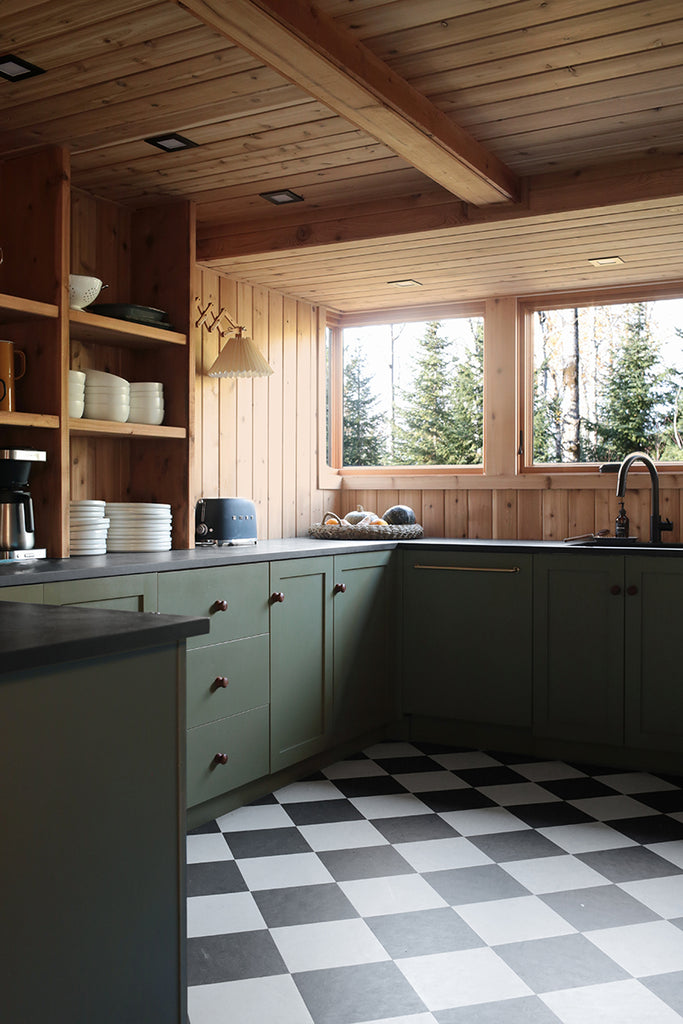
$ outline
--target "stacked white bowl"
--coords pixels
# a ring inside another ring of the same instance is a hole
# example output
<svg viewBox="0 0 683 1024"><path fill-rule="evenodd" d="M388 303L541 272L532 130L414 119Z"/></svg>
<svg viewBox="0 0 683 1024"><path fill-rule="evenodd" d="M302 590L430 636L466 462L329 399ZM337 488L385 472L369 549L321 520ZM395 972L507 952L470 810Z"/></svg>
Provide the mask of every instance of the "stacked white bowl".
<svg viewBox="0 0 683 1024"><path fill-rule="evenodd" d="M111 552L136 551L163 551L171 549L171 529L172 517L170 504L136 502L106 503L105 512L111 523L107 541L107 550Z"/></svg>
<svg viewBox="0 0 683 1024"><path fill-rule="evenodd" d="M130 387L130 403L129 418L130 422L159 425L164 421L164 404L163 383L157 382L131 382Z"/></svg>
<svg viewBox="0 0 683 1024"><path fill-rule="evenodd" d="M68 409L70 418L82 418L84 411L86 373L76 370L68 370Z"/></svg>
<svg viewBox="0 0 683 1024"><path fill-rule="evenodd" d="M128 381L113 374L101 371L86 369L84 412L85 418L123 422L128 420L130 405L130 385Z"/></svg>
<svg viewBox="0 0 683 1024"><path fill-rule="evenodd" d="M100 500L71 500L70 505L70 550L72 555L90 555L107 553L107 535L111 520L105 517L105 502Z"/></svg>

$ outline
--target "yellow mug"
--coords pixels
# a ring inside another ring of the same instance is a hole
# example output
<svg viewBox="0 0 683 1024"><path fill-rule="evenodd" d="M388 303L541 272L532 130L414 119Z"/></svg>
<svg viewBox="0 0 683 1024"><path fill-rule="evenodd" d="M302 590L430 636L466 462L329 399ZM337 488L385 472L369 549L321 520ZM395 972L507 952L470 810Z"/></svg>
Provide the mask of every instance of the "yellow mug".
<svg viewBox="0 0 683 1024"><path fill-rule="evenodd" d="M15 349L12 341L0 339L0 411L15 411L14 383L25 375L26 368L26 360L25 353L21 350Z"/></svg>

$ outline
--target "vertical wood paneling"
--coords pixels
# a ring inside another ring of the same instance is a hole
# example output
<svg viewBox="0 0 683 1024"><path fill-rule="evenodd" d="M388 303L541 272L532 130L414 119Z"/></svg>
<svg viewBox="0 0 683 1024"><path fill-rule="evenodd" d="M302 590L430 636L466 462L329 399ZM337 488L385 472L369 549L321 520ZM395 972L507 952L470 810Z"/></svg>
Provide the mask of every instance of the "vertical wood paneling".
<svg viewBox="0 0 683 1024"><path fill-rule="evenodd" d="M423 492L423 524L425 535L435 537L443 537L445 529L445 509L444 494L443 490L427 490Z"/></svg>
<svg viewBox="0 0 683 1024"><path fill-rule="evenodd" d="M238 496L237 479L237 459L238 455L237 436L237 409L238 387L241 382L235 379L223 378L219 382L219 419L218 423L219 439L218 489L216 494L220 496ZM221 276L219 280L219 308L226 307L231 318L238 317L237 308L237 289L235 283ZM218 339L221 348L228 339Z"/></svg>
<svg viewBox="0 0 683 1024"><path fill-rule="evenodd" d="M518 491L517 514L517 522L518 538L528 540L539 539L543 537L542 491L538 490Z"/></svg>
<svg viewBox="0 0 683 1024"><path fill-rule="evenodd" d="M251 495L256 507L257 522L267 529L268 515L268 450L269 428L268 376L253 379L252 386L253 409L252 418L253 452L252 463L252 473L253 481ZM255 288L253 298L252 338L263 356L268 359L268 340L267 336L269 323L268 296L267 289Z"/></svg>
<svg viewBox="0 0 683 1024"><path fill-rule="evenodd" d="M283 537L296 536L296 488L297 466L296 435L297 403L297 371L296 334L297 304L294 299L285 296L283 312L283 404L282 431L283 493Z"/></svg>
<svg viewBox="0 0 683 1024"><path fill-rule="evenodd" d="M493 491L493 537L500 539L515 539L517 535L517 491L504 489Z"/></svg>
<svg viewBox="0 0 683 1024"><path fill-rule="evenodd" d="M550 540L562 540L569 535L568 530L568 494L566 490L545 490L543 494L543 538Z"/></svg>
<svg viewBox="0 0 683 1024"><path fill-rule="evenodd" d="M444 537L468 537L468 496L466 491L458 490L450 490L445 492L444 524Z"/></svg>
<svg viewBox="0 0 683 1024"><path fill-rule="evenodd" d="M236 495L253 497L253 379L236 379L237 418L237 450ZM250 286L240 283L237 287L237 323L244 327L247 335L252 336L253 310L253 290Z"/></svg>
<svg viewBox="0 0 683 1024"><path fill-rule="evenodd" d="M297 310L296 340L297 360L296 425L297 472L296 477L296 535L304 535L311 523L311 506L310 483L313 440L313 414L315 393L311 393L310 385L311 377L311 358L310 315L301 303Z"/></svg>
<svg viewBox="0 0 683 1024"><path fill-rule="evenodd" d="M594 519L596 532L607 528L612 534L614 530L615 508L615 499L613 491L600 490L594 492Z"/></svg>
<svg viewBox="0 0 683 1024"><path fill-rule="evenodd" d="M492 492L488 490L471 490L468 496L468 536L473 538L488 539L493 536L492 527Z"/></svg>
<svg viewBox="0 0 683 1024"><path fill-rule="evenodd" d="M260 536L278 538L284 536L283 531L283 460L282 456L283 434L283 296L272 291L269 295L268 357L273 373L267 380L268 422L268 523L259 522L259 532Z"/></svg>
<svg viewBox="0 0 683 1024"><path fill-rule="evenodd" d="M595 506L594 495L592 491L573 490L568 492L568 515L567 536L576 536L594 532L595 526Z"/></svg>

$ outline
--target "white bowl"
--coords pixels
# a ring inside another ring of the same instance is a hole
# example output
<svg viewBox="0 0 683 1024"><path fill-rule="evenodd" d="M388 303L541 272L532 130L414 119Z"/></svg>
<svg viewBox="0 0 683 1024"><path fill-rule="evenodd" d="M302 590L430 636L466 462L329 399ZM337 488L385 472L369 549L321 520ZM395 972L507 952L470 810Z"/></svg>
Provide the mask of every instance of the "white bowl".
<svg viewBox="0 0 683 1024"><path fill-rule="evenodd" d="M90 276L71 274L69 279L70 291L70 307L81 310L95 301L102 289L103 283L100 279Z"/></svg>
<svg viewBox="0 0 683 1024"><path fill-rule="evenodd" d="M100 420L107 420L117 422L127 422L129 413L128 408L120 406L90 406L86 403L84 410L84 418Z"/></svg>
<svg viewBox="0 0 683 1024"><path fill-rule="evenodd" d="M128 422L151 425L162 425L165 414L163 409L158 410L140 411L129 411Z"/></svg>
<svg viewBox="0 0 683 1024"><path fill-rule="evenodd" d="M83 416L85 403L82 399L80 400L72 399L70 395L68 405L68 414L70 418L82 418Z"/></svg>
<svg viewBox="0 0 683 1024"><path fill-rule="evenodd" d="M148 396L144 397L130 395L130 404L140 408L144 408L155 409L164 408L165 404L164 400L162 396Z"/></svg>
<svg viewBox="0 0 683 1024"><path fill-rule="evenodd" d="M110 388L103 387L99 388L87 386L84 393L86 399L98 401L121 400L129 402L130 398L127 388L114 387Z"/></svg>
<svg viewBox="0 0 683 1024"><path fill-rule="evenodd" d="M130 382L131 392L142 393L163 393L163 383L159 382Z"/></svg>
<svg viewBox="0 0 683 1024"><path fill-rule="evenodd" d="M71 380L70 379L68 385L69 395L80 396L84 395L85 391L85 385L86 384Z"/></svg>
<svg viewBox="0 0 683 1024"><path fill-rule="evenodd" d="M75 383L82 385L84 385L86 380L86 375L84 371L70 369L68 372L69 380L70 384Z"/></svg>
<svg viewBox="0 0 683 1024"><path fill-rule="evenodd" d="M111 373L97 370L86 369L86 384L105 385L110 385L114 384L121 385L126 385L130 384L127 380Z"/></svg>

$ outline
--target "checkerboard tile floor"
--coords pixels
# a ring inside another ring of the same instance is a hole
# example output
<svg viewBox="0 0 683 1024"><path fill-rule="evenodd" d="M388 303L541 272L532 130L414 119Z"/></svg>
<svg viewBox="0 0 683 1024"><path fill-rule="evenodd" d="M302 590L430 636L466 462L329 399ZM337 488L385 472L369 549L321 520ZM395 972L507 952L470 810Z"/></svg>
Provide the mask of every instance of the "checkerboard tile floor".
<svg viewBox="0 0 683 1024"><path fill-rule="evenodd" d="M681 778L398 741L378 745L222 817L187 835L189 1024L607 1024L671 1024L683 1020L683 791Z"/></svg>

